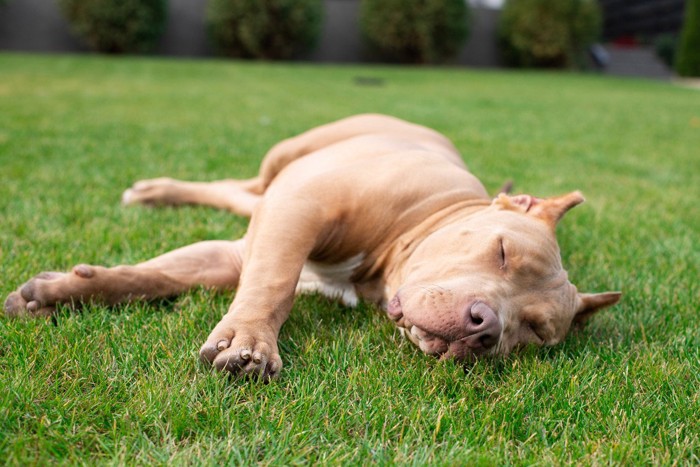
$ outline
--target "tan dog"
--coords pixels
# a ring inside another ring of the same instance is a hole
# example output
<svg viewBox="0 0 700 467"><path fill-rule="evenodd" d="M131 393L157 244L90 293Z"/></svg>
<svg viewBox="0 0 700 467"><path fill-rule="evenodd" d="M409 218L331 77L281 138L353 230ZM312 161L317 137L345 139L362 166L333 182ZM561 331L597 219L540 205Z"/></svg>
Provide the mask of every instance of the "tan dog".
<svg viewBox="0 0 700 467"><path fill-rule="evenodd" d="M176 295L196 286L237 289L235 300L199 352L203 360L235 374L253 374L268 378L277 376L282 366L277 344L278 334L292 307L295 292L318 291L354 306L360 298L380 304L410 340L428 354L462 359L485 354L504 354L523 344L553 345L563 339L573 322L583 321L598 309L618 302L621 293L579 294L562 268L554 227L566 211L584 200L579 192L549 199L501 195L492 201L481 183L467 170L454 146L438 132L387 116L360 115L320 127L277 144L265 157L258 177L245 181L225 180L206 184L162 179L140 181L122 195L125 204L202 204L253 217L245 238L235 241L211 241L196 243L134 266L103 267L78 264L70 273L41 273L11 294L5 302L6 315L48 315L57 305L94 301L108 304Z"/></svg>

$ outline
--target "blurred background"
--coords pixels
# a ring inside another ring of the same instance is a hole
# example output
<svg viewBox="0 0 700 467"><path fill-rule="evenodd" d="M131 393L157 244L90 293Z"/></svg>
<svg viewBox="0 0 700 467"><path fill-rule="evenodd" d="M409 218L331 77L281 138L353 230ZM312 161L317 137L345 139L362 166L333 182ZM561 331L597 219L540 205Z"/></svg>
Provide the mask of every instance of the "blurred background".
<svg viewBox="0 0 700 467"><path fill-rule="evenodd" d="M269 60L297 60L340 63L441 63L474 67L531 67L584 69L611 74L667 79L677 76L700 76L700 5L698 0L341 0L0 0L0 50L51 53L145 53L153 55L191 57L225 56Z"/></svg>

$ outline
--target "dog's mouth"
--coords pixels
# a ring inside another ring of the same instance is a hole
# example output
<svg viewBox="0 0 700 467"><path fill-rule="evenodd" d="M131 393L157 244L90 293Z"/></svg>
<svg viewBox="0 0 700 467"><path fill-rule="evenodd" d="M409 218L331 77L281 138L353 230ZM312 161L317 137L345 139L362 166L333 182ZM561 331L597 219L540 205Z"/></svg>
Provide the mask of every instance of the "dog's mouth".
<svg viewBox="0 0 700 467"><path fill-rule="evenodd" d="M443 359L452 358L459 360L470 360L477 357L492 355L497 353L500 346L501 337L501 330L500 323L493 325L497 327L497 332L485 336L477 331L466 329L456 332L447 332L443 333L433 330L428 330L412 322L404 315L398 295L387 306L387 314L395 323L403 336L420 348L425 353ZM490 307L479 301L474 301L468 308L468 314L480 315L488 313L494 314ZM476 317L479 326L482 321L498 319L494 316Z"/></svg>
<svg viewBox="0 0 700 467"><path fill-rule="evenodd" d="M401 324L396 323L399 330L402 335L418 347L425 353L440 359L453 359L461 361L465 360L468 361L480 357L490 356L496 354L498 346L488 348L471 346L468 341L468 337L451 341L446 338L432 334L410 323L405 322Z"/></svg>

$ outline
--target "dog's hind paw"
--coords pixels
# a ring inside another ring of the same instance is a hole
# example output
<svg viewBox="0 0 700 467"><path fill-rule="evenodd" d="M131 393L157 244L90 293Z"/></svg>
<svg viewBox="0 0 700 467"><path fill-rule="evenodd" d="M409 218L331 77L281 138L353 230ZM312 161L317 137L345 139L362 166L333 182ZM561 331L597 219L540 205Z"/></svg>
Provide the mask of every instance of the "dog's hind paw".
<svg viewBox="0 0 700 467"><path fill-rule="evenodd" d="M132 187L123 192L121 200L123 205L134 205L138 204L147 205L174 205L183 204L179 198L180 188L177 181L171 178L161 177L162 178L149 179L137 181Z"/></svg>

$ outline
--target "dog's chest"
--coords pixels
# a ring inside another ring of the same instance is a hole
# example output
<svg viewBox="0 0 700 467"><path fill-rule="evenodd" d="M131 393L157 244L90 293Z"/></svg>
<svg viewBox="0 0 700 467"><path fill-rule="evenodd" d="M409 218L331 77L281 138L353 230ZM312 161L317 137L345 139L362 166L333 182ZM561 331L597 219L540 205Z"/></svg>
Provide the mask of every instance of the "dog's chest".
<svg viewBox="0 0 700 467"><path fill-rule="evenodd" d="M307 261L302 270L296 290L296 294L307 293L319 293L330 298L338 299L347 306L355 307L358 302L358 296L354 285L350 279L354 271L362 262L364 258L364 254L359 254L343 262L335 264L329 264Z"/></svg>

